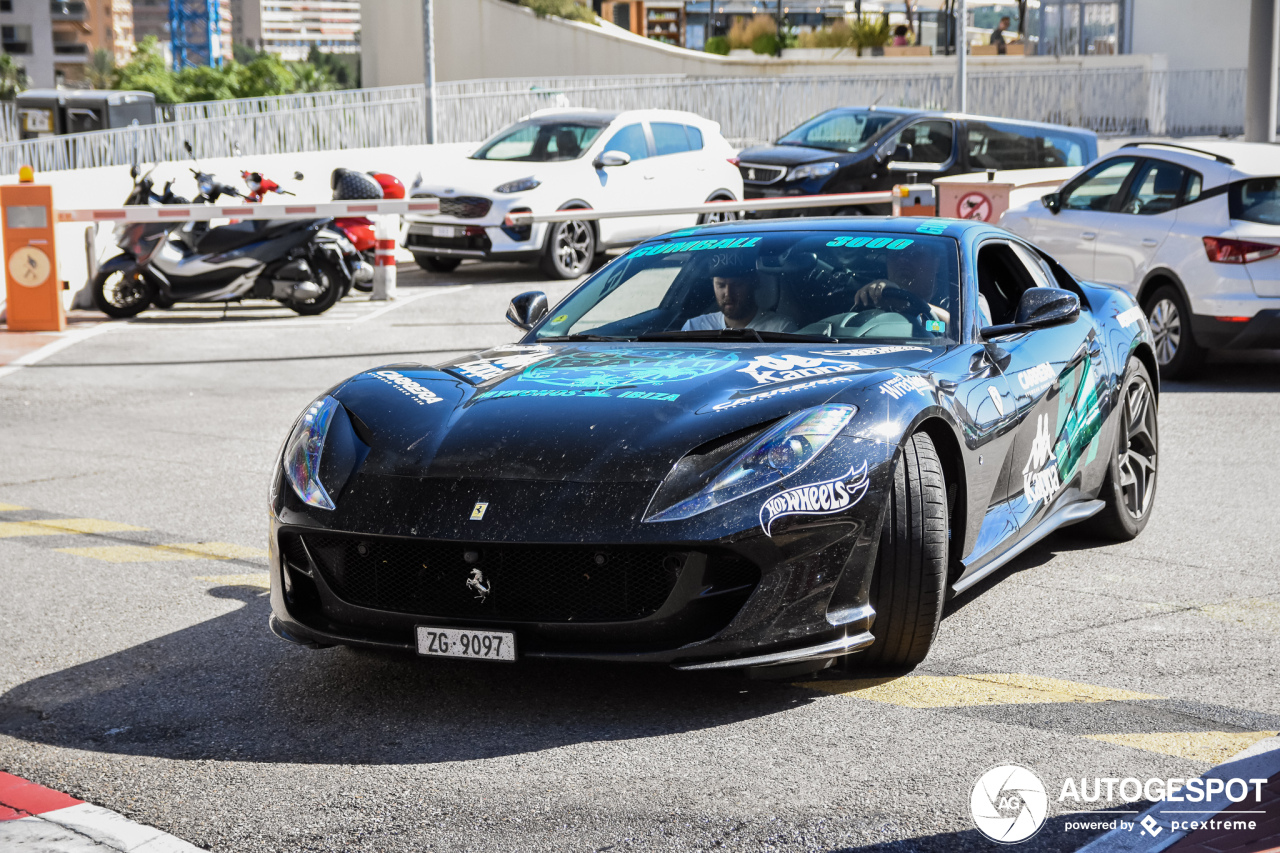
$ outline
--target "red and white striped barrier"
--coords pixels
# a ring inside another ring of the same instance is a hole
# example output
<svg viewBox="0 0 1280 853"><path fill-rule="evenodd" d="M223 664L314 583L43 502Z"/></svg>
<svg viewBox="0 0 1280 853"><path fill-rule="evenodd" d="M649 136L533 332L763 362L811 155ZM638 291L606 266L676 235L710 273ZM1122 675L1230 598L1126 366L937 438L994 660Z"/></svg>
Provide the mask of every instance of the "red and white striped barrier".
<svg viewBox="0 0 1280 853"><path fill-rule="evenodd" d="M199 853L200 848L155 828L135 822L116 812L86 803L71 796L0 771L0 851L56 850L62 853L113 853L144 850L148 853Z"/></svg>
<svg viewBox="0 0 1280 853"><path fill-rule="evenodd" d="M391 214L439 215L439 203L437 199L405 199L374 201L337 201L312 204L247 204L243 203L207 205L133 205L104 209L78 209L57 211L56 222L167 222L204 221L227 218L246 219L297 219L381 216Z"/></svg>
<svg viewBox="0 0 1280 853"><path fill-rule="evenodd" d="M507 216L512 225L520 226L538 222L556 222L625 217L661 216L665 215L823 208L832 208L891 203L895 197L891 191L880 191L806 196L792 196L731 201L714 201L676 207L617 210L574 209L541 214L525 213L512 213Z"/></svg>

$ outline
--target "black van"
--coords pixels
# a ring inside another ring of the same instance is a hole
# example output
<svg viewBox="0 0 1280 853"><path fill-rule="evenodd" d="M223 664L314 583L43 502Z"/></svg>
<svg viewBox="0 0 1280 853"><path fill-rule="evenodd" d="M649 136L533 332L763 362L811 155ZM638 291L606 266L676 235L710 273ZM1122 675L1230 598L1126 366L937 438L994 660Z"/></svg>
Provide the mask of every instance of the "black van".
<svg viewBox="0 0 1280 853"><path fill-rule="evenodd" d="M894 184L916 182L930 182L937 177L996 169L1020 169L1085 165L1097 157L1097 135L1091 131L1049 124L938 112L874 107L834 108L815 117L783 136L773 145L744 149L738 156L746 199L889 190ZM853 207L849 213L890 213L890 205ZM840 208L802 210L802 214L817 215L846 212ZM778 215L795 215L792 211L778 211Z"/></svg>

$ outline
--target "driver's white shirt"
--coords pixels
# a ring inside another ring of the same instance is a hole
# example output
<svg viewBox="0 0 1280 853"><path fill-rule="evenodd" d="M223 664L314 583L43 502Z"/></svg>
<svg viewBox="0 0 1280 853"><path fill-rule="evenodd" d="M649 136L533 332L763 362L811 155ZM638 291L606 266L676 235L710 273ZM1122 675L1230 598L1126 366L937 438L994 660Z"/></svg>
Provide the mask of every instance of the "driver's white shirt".
<svg viewBox="0 0 1280 853"><path fill-rule="evenodd" d="M746 326L746 328L762 331L789 332L799 327L794 321L773 312L765 311L759 311ZM683 325L681 331L687 331L718 330L726 328L724 315L718 311L688 319Z"/></svg>

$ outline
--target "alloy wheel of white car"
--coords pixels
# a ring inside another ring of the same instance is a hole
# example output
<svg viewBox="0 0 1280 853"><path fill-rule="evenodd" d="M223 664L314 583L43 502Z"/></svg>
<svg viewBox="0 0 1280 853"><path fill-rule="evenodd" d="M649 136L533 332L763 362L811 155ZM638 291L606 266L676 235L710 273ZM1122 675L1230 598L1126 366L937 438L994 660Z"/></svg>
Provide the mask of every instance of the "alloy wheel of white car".
<svg viewBox="0 0 1280 853"><path fill-rule="evenodd" d="M1176 357L1182 338L1182 319L1177 306L1169 298L1162 298L1152 305L1148 317L1155 344L1157 361L1161 367L1167 366Z"/></svg>
<svg viewBox="0 0 1280 853"><path fill-rule="evenodd" d="M594 257L595 245L594 234L588 222L574 220L553 225L549 240L549 247L543 263L543 271L551 277L564 279L575 278L587 272Z"/></svg>

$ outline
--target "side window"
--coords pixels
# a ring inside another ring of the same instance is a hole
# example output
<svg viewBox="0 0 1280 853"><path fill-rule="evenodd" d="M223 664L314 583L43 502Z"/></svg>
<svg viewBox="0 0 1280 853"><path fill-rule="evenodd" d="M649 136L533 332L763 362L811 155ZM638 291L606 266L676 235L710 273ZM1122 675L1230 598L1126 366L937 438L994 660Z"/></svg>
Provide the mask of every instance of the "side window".
<svg viewBox="0 0 1280 853"><path fill-rule="evenodd" d="M993 324L1000 325L1013 322L1022 293L1029 288L1039 285L1010 245L1003 243L987 243L979 249L977 261L979 292L985 301Z"/></svg>
<svg viewBox="0 0 1280 853"><path fill-rule="evenodd" d="M1185 183L1193 173L1184 167L1161 160L1151 159L1144 163L1133 182L1128 196L1122 207L1122 212L1140 215L1155 215L1171 210L1180 204Z"/></svg>
<svg viewBox="0 0 1280 853"><path fill-rule="evenodd" d="M1033 286L1045 288L1055 287L1052 275L1039 257L1033 252L1018 244L1014 243L1012 247L1015 253L1025 266L1033 281Z"/></svg>
<svg viewBox="0 0 1280 853"><path fill-rule="evenodd" d="M690 150L697 151L703 149L703 137L701 131L697 128L693 126L685 126L689 147Z"/></svg>
<svg viewBox="0 0 1280 853"><path fill-rule="evenodd" d="M899 145L907 145L911 147L910 163L944 163L951 158L954 139L954 128L952 122L944 120L929 120L915 123L903 129L894 139L891 151Z"/></svg>
<svg viewBox="0 0 1280 853"><path fill-rule="evenodd" d="M1083 180L1079 179L1063 193L1062 204L1063 209L1080 210L1108 211L1112 209L1113 203L1123 186L1126 179L1133 170L1137 160L1130 158L1121 158L1108 160L1098 164L1086 173Z"/></svg>
<svg viewBox="0 0 1280 853"><path fill-rule="evenodd" d="M1037 148L1037 140L1034 129L1027 132L1017 126L975 121L967 122L966 139L970 165L985 169L1015 169L1036 168L1040 166Z"/></svg>
<svg viewBox="0 0 1280 853"><path fill-rule="evenodd" d="M649 156L647 140L642 125L638 123L621 128L604 146L604 151L618 151L628 154L632 161L643 159Z"/></svg>
<svg viewBox="0 0 1280 853"><path fill-rule="evenodd" d="M1079 167L1085 164L1085 148L1079 139L1068 135L1043 132L1039 139L1040 144L1039 148L1038 167Z"/></svg>
<svg viewBox="0 0 1280 853"><path fill-rule="evenodd" d="M681 153L689 150L689 144L684 125L669 123L652 122L650 125L653 136L657 156L662 156L670 154Z"/></svg>

